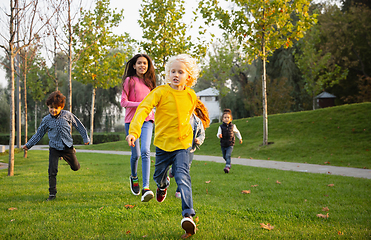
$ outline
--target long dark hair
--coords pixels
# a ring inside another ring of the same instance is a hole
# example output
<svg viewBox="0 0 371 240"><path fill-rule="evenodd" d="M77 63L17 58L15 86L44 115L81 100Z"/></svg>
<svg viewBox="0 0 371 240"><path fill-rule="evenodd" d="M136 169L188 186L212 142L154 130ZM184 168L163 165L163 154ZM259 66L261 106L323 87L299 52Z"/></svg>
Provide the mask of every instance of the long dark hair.
<svg viewBox="0 0 371 240"><path fill-rule="evenodd" d="M131 77L136 76L136 69L135 71L134 66L136 63L138 58L140 57L144 57L147 59L148 65L147 72L144 74L143 79L146 86L151 90L153 90L156 86L156 77L154 67L151 58L146 54L137 54L129 60L126 64L124 74L122 80L122 85L124 85L124 83L127 77Z"/></svg>

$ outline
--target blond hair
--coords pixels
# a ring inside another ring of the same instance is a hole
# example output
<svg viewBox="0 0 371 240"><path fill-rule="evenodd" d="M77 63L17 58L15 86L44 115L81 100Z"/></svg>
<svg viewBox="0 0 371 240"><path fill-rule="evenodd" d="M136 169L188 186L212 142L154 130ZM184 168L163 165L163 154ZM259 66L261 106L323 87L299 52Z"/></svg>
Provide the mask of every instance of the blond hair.
<svg viewBox="0 0 371 240"><path fill-rule="evenodd" d="M191 87L195 85L197 81L197 79L199 75L200 70L195 59L190 56L191 55L185 54L181 54L174 56L170 57L165 66L165 81L169 83L170 81L170 68L172 64L176 61L178 61L184 64L186 68L186 70L190 77L186 82L186 86Z"/></svg>

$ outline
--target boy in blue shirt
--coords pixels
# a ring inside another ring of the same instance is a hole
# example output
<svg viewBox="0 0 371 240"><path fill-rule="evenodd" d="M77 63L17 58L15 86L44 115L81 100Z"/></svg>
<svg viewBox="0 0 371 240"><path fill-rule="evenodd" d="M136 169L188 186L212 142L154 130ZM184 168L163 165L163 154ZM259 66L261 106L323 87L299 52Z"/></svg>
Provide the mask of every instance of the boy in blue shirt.
<svg viewBox="0 0 371 240"><path fill-rule="evenodd" d="M50 114L44 117L36 133L23 147L23 149L28 150L42 139L46 132L48 132L49 142L49 167L48 171L49 177L49 197L47 201L55 200L57 191L56 186L56 178L58 170L58 161L61 156L68 164L74 172L80 169L80 165L76 157L76 152L73 146L73 140L71 134L71 124L78 130L82 137L86 146L90 141L86 129L77 117L69 111L63 110L66 97L59 91L55 91L49 95L46 101L46 105L48 106Z"/></svg>

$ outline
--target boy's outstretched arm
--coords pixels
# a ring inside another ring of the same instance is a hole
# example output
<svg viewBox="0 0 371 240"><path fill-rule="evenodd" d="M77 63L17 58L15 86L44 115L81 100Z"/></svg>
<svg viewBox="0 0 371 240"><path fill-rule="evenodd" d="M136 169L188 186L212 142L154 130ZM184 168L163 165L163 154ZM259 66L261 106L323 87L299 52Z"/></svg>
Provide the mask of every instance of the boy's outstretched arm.
<svg viewBox="0 0 371 240"><path fill-rule="evenodd" d="M134 136L130 134L128 136L127 134L126 141L127 141L129 146L134 147L135 147L135 142L136 140Z"/></svg>

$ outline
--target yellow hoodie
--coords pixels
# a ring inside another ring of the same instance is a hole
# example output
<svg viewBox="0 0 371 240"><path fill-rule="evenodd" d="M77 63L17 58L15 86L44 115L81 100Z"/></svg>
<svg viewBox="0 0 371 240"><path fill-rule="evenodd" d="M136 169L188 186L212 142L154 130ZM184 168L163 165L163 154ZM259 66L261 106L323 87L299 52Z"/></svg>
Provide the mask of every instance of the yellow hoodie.
<svg viewBox="0 0 371 240"><path fill-rule="evenodd" d="M182 91L176 90L167 85L162 85L151 91L143 100L138 107L130 124L129 134L133 135L137 140L140 135L143 122L153 108L156 107L155 118L155 132L154 145L162 150L170 152L181 149L186 149L192 146L193 135L192 128L190 124L190 118L195 108L197 97L194 91L187 87Z"/></svg>

